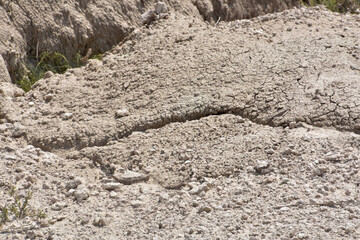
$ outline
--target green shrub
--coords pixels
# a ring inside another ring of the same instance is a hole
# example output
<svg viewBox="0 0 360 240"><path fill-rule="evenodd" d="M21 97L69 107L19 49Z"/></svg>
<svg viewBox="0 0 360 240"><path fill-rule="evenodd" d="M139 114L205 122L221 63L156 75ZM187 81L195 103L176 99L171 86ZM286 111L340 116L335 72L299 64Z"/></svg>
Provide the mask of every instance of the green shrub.
<svg viewBox="0 0 360 240"><path fill-rule="evenodd" d="M39 59L35 66L30 62L36 62L36 59L30 59L30 60L26 67L20 70L17 75L19 80L17 82L20 87L26 92L30 90L32 85L40 79L43 78L44 74L48 71L52 71L54 73L61 73L59 74L65 73L66 70L74 66L70 63L64 55L56 52L43 52L39 57Z"/></svg>
<svg viewBox="0 0 360 240"><path fill-rule="evenodd" d="M329 10L336 12L342 12L340 13L350 12L354 13L359 7L360 9L360 1L358 0L307 0L303 1L303 3L308 6L322 5L326 6Z"/></svg>
<svg viewBox="0 0 360 240"><path fill-rule="evenodd" d="M17 81L15 82L26 92L31 91L31 86L35 83L40 79L44 77L44 74L48 71L55 73L61 74L65 73L67 69L71 68L75 68L83 66L86 61L82 61L82 56L78 52L73 60L68 60L65 56L60 53L56 52L44 52L38 58L30 58L26 66L21 67L17 70L16 77ZM90 59L95 59L102 60L102 54L97 54L90 57Z"/></svg>

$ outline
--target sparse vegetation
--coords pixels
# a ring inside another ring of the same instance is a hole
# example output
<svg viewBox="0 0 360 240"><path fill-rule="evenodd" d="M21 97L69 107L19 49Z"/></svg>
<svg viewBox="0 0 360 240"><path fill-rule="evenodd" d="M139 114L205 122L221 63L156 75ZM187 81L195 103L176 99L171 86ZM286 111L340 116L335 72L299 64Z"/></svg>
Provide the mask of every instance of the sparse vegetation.
<svg viewBox="0 0 360 240"><path fill-rule="evenodd" d="M90 59L96 59L101 61L103 56L103 54L97 54L93 55Z"/></svg>
<svg viewBox="0 0 360 240"><path fill-rule="evenodd" d="M67 59L64 55L56 52L43 52L40 56L38 61L35 66L31 63L21 69L17 75L19 80L17 82L20 87L26 92L30 90L32 85L44 76L47 71L51 71L55 73L64 73L67 69L72 67L71 63ZM32 60L36 62L36 58Z"/></svg>
<svg viewBox="0 0 360 240"><path fill-rule="evenodd" d="M26 92L30 91L32 85L45 76L43 75L48 71L61 74L65 73L67 69L80 67L84 65L84 61L82 61L82 56L78 52L73 60L68 60L65 56L60 53L56 52L45 52L40 55L38 59L32 57L27 65L19 69L16 75L16 79L19 79L15 82ZM89 58L91 59L95 59L102 60L102 54L96 54Z"/></svg>
<svg viewBox="0 0 360 240"><path fill-rule="evenodd" d="M326 6L329 10L336 12L340 12L342 13L346 12L350 12L354 13L356 10L360 8L360 1L358 0L306 0L302 2L307 6L311 6L322 5Z"/></svg>
<svg viewBox="0 0 360 240"><path fill-rule="evenodd" d="M30 217L33 219L38 221L40 219L46 218L46 214L41 210L35 210L31 209L29 205L29 201L32 197L32 193L31 191L27 191L24 197L20 197L16 188L13 185L8 192L9 196L11 196L11 203L7 205L1 206L0 207L0 228L5 224L12 219L21 219L26 217Z"/></svg>

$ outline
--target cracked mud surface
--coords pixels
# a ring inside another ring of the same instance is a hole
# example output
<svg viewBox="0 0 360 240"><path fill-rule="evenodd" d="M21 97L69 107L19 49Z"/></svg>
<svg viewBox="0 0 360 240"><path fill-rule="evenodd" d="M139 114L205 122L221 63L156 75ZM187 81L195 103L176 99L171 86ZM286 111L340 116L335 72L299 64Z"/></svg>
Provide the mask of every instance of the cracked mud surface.
<svg viewBox="0 0 360 240"><path fill-rule="evenodd" d="M196 18L174 12L166 19L136 30L132 38L105 54L102 61L92 60L83 68L69 70L63 75L55 75L39 81L28 94L3 101L3 117L8 123L1 124L1 146L0 179L4 186L15 184L23 191L28 188L34 191L33 205L37 208L46 208L47 222L22 224L14 221L1 232L0 238L8 239L28 237L62 239L360 239L359 163L360 151L360 53L360 15L342 15L329 12L321 8L301 8L228 23L222 22L215 27ZM130 185L119 184L115 181L123 172L136 175ZM115 183L112 190L106 184ZM22 95L9 91L8 95ZM88 197L78 197L85 192Z"/></svg>
<svg viewBox="0 0 360 240"><path fill-rule="evenodd" d="M40 81L32 92L26 97L36 105L29 108L27 102L22 104L24 126L31 126L27 141L37 147L48 149L74 148L79 149L89 146L99 146L128 135L133 131L162 126L173 121L183 121L213 114L232 112L261 124L273 126L286 126L303 122L320 127L327 127L359 133L360 129L360 115L359 72L350 68L359 64L359 23L357 15L346 20L346 26L342 27L345 16L336 16L326 11L315 11L305 18L302 10L297 9L290 13L257 18L250 22L246 20L224 24L214 28L196 19L173 15L167 21L159 22L150 29L140 29L135 39L129 41L105 56L102 62L93 61L83 69L75 69L64 76L57 75L49 79ZM126 108L131 113L127 117L115 119L116 109ZM49 102L44 101L44 96L54 92L55 98ZM63 121L65 111L73 114L72 119ZM318 18L327 20L324 24Z"/></svg>

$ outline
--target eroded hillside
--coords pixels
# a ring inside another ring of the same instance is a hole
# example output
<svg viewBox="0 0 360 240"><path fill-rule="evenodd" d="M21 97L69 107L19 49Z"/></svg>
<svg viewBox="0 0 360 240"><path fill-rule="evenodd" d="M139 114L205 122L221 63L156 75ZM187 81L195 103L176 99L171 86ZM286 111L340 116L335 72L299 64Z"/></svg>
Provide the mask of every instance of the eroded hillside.
<svg viewBox="0 0 360 240"><path fill-rule="evenodd" d="M214 22L218 15L232 16L226 12L207 18L195 0L187 6L195 12L177 10L176 3L168 5L170 10L168 18L155 21L148 26L132 25L131 35L104 55L102 61L92 59L83 67L69 70L64 74L48 74L34 85L32 90L25 94L8 82L2 84L0 174L1 191L0 207L12 200L5 193L12 186L16 185L21 196L29 189L34 193L29 205L46 213L46 219L28 218L6 222L1 230L0 238L79 239L358 239L360 235L359 203L360 95L360 16L333 13L321 8L297 8L244 20Z"/></svg>

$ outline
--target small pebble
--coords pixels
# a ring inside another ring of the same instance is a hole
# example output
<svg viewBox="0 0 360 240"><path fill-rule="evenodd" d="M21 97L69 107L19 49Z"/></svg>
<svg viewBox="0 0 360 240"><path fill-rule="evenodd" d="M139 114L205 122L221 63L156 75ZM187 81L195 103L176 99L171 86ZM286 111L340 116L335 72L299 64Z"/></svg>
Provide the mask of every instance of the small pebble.
<svg viewBox="0 0 360 240"><path fill-rule="evenodd" d="M297 125L296 122L290 122L289 124L289 128L292 129L296 128Z"/></svg>
<svg viewBox="0 0 360 240"><path fill-rule="evenodd" d="M58 202L54 204L51 206L51 209L55 211L59 211L63 209L65 206L65 204L60 202Z"/></svg>
<svg viewBox="0 0 360 240"><path fill-rule="evenodd" d="M43 190L44 188L45 190L50 189L50 186L46 183L44 182L42 186Z"/></svg>
<svg viewBox="0 0 360 240"><path fill-rule="evenodd" d="M103 218L97 218L93 221L93 225L99 227L103 227L107 225L107 221Z"/></svg>
<svg viewBox="0 0 360 240"><path fill-rule="evenodd" d="M80 223L81 225L85 225L89 223L90 221L91 220L87 217L83 219L82 219Z"/></svg>
<svg viewBox="0 0 360 240"><path fill-rule="evenodd" d="M63 118L64 120L68 120L72 118L73 117L73 113L67 112L68 113L64 113Z"/></svg>
<svg viewBox="0 0 360 240"><path fill-rule="evenodd" d="M73 196L75 192L75 189L70 189L69 191L68 189L68 193L67 191L65 195L68 197Z"/></svg>
<svg viewBox="0 0 360 240"><path fill-rule="evenodd" d="M121 118L129 115L129 111L126 109L120 109L116 111L115 116L117 118Z"/></svg>
<svg viewBox="0 0 360 240"><path fill-rule="evenodd" d="M291 209L288 207L282 207L281 206L280 211L285 211L283 212L288 211Z"/></svg>
<svg viewBox="0 0 360 240"><path fill-rule="evenodd" d="M204 212L208 213L211 212L211 207L209 206L203 206L199 208L198 213Z"/></svg>
<svg viewBox="0 0 360 240"><path fill-rule="evenodd" d="M110 198L116 198L117 197L117 193L115 191L111 191L110 194Z"/></svg>
<svg viewBox="0 0 360 240"><path fill-rule="evenodd" d="M159 15L162 14L167 13L168 11L166 4L163 2L157 2L155 6L155 13Z"/></svg>
<svg viewBox="0 0 360 240"><path fill-rule="evenodd" d="M313 170L313 175L316 176L323 176L328 170L328 168L326 167L319 167Z"/></svg>
<svg viewBox="0 0 360 240"><path fill-rule="evenodd" d="M104 189L107 190L114 190L120 187L121 185L120 183L110 182L106 183L104 183L103 186Z"/></svg>
<svg viewBox="0 0 360 240"><path fill-rule="evenodd" d="M48 94L44 96L44 100L47 102L51 101L53 98L54 97L53 94Z"/></svg>
<svg viewBox="0 0 360 240"><path fill-rule="evenodd" d="M70 181L66 183L66 186L65 186L67 190L72 189L73 189L77 188L80 184L85 183L85 180L83 178L77 177L75 179Z"/></svg>
<svg viewBox="0 0 360 240"><path fill-rule="evenodd" d="M135 208L139 207L143 205L143 202L139 200L133 200L135 201L131 201L130 204L131 206Z"/></svg>
<svg viewBox="0 0 360 240"><path fill-rule="evenodd" d="M44 79L52 77L54 74L52 71L47 71L44 75Z"/></svg>
<svg viewBox="0 0 360 240"><path fill-rule="evenodd" d="M86 200L89 196L89 190L86 186L82 185L81 186L77 186L79 187L75 190L74 195L74 196L77 201L81 201Z"/></svg>
<svg viewBox="0 0 360 240"><path fill-rule="evenodd" d="M20 173L25 171L25 169L21 167L17 167L15 170L16 173Z"/></svg>

